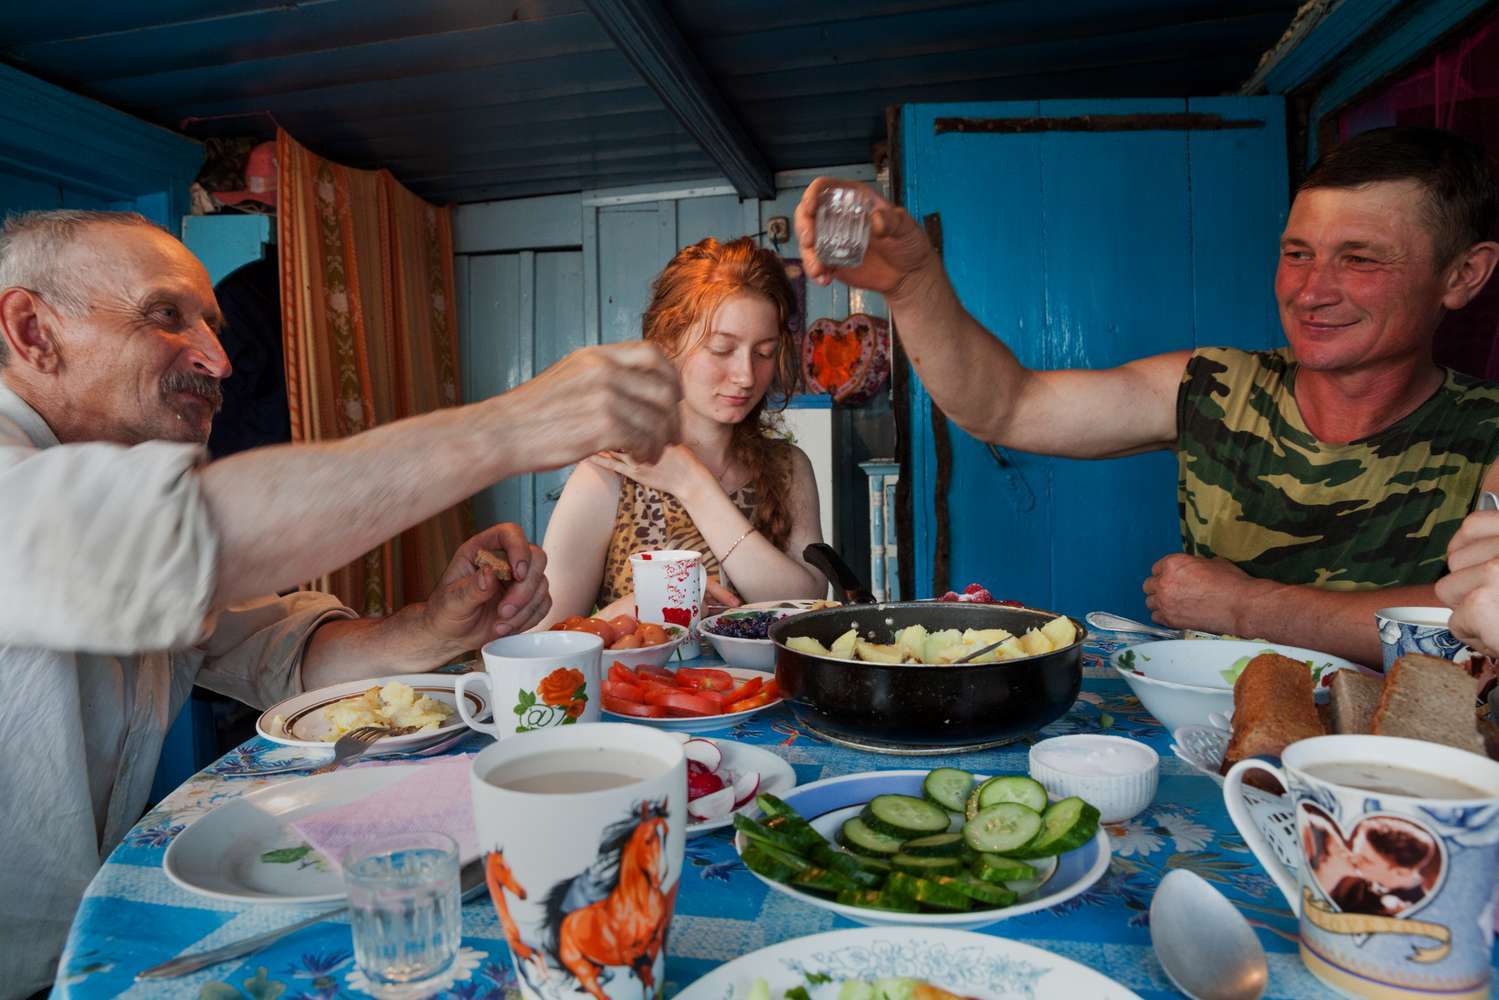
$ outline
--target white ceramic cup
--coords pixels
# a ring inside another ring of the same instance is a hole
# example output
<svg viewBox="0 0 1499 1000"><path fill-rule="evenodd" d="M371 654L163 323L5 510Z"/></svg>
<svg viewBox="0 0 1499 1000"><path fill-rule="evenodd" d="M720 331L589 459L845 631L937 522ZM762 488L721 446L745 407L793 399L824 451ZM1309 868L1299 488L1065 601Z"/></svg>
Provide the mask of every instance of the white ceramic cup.
<svg viewBox="0 0 1499 1000"><path fill-rule="evenodd" d="M1439 996L1453 1000L1489 998L1494 894L1499 857L1499 763L1462 750L1428 742L1384 736L1334 735L1301 740L1284 749L1279 767L1255 757L1238 762L1225 777L1223 795L1232 820L1300 920L1301 956L1309 971L1342 995L1376 1000ZM1458 780L1474 789L1472 798L1426 798L1389 794L1331 782L1304 769L1329 764L1359 764L1377 770L1381 764ZM1283 805L1276 803L1268 825L1257 823L1244 794L1243 777L1252 770L1269 771L1287 790Z"/></svg>
<svg viewBox="0 0 1499 1000"><path fill-rule="evenodd" d="M507 735L599 720L600 667L603 639L590 633L570 631L544 631L504 637L491 641L480 650L486 672L460 675L455 686L455 701L462 721L471 728L500 739ZM464 693L468 685L482 682L488 687L493 722L478 721L470 712Z"/></svg>
<svg viewBox="0 0 1499 1000"><path fill-rule="evenodd" d="M590 995L620 1000L658 996L663 984L667 935L683 867L686 823L686 766L681 744L671 733L633 724L603 723L549 729L524 739L496 743L476 755L471 773L474 816L488 884L525 998L553 1000ZM549 792L536 785L559 770L576 773L580 761L597 761L598 771L622 770L626 760L647 765L631 773L629 782L592 791ZM515 787L522 779L532 786L525 791Z"/></svg>
<svg viewBox="0 0 1499 1000"><path fill-rule="evenodd" d="M706 575L699 552L692 550L653 550L634 553L630 558L634 584L635 616L638 621L680 625L688 630L687 636L678 648L683 659L692 659L700 655L700 623L703 616Z"/></svg>

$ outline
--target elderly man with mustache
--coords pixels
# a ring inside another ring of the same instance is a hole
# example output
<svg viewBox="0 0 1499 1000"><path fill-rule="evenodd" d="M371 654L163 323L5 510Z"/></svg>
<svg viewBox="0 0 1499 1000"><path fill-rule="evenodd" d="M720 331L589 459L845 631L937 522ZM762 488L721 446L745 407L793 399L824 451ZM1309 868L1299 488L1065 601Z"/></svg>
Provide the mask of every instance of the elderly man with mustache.
<svg viewBox="0 0 1499 1000"><path fill-rule="evenodd" d="M603 449L617 449L651 462L674 437L679 386L674 370L653 346L638 343L578 351L531 382L499 397L398 422L336 442L269 447L209 463L203 450L230 366L217 336L221 318L208 274L183 244L138 215L62 210L11 217L0 231L0 715L0 841L7 850L0 891L0 996L26 996L48 983L79 899L101 861L143 812L165 731L196 682L262 707L294 692L348 680L433 668L494 638L538 623L550 607L542 552L513 524L496 525L462 545L430 598L382 620L361 620L328 594L270 596L354 559L380 542L507 476L565 465ZM475 561L482 550L503 550L515 580L504 585Z"/></svg>

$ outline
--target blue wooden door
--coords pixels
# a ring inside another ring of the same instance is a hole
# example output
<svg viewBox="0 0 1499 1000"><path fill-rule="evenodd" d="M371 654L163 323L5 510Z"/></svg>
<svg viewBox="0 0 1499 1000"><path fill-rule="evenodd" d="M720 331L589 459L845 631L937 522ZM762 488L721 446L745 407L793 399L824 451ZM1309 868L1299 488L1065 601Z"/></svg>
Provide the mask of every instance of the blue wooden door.
<svg viewBox="0 0 1499 1000"><path fill-rule="evenodd" d="M964 305L1030 368L1107 368L1150 354L1214 344L1259 349L1283 344L1272 288L1278 241L1288 206L1284 116L1281 98L1018 102L906 106L901 119L904 203L918 219L939 215L946 268ZM1142 584L1155 560L1180 548L1174 455L1165 452L1090 463L991 449L948 423L953 458L946 502L950 521L950 574L937 590L983 581L998 595L1073 614L1102 609L1145 618ZM1256 126L1193 130L985 132L938 130L937 119L1066 118L1088 115L1182 114L1191 112ZM937 502L932 489L935 460L929 396L912 380L910 429L917 595L932 595Z"/></svg>

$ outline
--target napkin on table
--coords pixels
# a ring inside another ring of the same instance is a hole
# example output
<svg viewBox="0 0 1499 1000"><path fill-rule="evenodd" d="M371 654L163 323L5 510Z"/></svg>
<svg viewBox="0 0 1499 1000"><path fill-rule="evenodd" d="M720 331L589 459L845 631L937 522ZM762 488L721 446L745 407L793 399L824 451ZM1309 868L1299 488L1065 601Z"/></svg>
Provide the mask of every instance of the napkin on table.
<svg viewBox="0 0 1499 1000"><path fill-rule="evenodd" d="M479 856L478 840L474 824L469 778L473 753L444 757L418 766L415 772L358 800L307 815L289 825L337 869L345 850L353 844L393 835L418 832L441 832L453 838L458 846L460 863Z"/></svg>

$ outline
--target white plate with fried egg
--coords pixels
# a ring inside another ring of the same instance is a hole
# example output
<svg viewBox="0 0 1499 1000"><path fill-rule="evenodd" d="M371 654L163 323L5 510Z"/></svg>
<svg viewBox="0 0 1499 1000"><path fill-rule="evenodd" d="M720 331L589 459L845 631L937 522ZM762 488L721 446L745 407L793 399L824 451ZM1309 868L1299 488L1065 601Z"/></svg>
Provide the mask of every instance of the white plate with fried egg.
<svg viewBox="0 0 1499 1000"><path fill-rule="evenodd" d="M385 753L418 749L467 729L456 711L455 675L430 673L395 676L348 682L303 693L267 708L257 720L256 729L261 737L282 745L307 749L329 749L341 734L362 725L421 726L416 732L379 739L371 751ZM489 716L490 706L483 694L470 688L464 692L471 714L481 721Z"/></svg>

